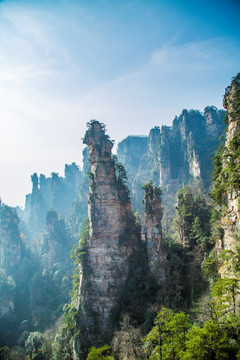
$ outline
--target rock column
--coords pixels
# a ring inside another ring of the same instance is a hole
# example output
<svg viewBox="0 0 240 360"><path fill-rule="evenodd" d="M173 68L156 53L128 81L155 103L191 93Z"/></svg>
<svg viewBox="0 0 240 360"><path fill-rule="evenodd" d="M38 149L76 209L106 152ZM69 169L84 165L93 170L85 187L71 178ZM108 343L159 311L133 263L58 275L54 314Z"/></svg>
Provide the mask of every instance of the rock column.
<svg viewBox="0 0 240 360"><path fill-rule="evenodd" d="M154 276L158 284L162 286L162 296L166 291L166 286L169 270L169 264L167 258L167 251L163 240L161 222L163 214L161 203L161 189L155 186L150 182L144 186L145 190L145 196L144 200L145 208L145 215L146 237L148 260L150 270Z"/></svg>
<svg viewBox="0 0 240 360"><path fill-rule="evenodd" d="M227 89L224 97L223 104L228 113L228 126L225 145L226 147L225 153L226 155L230 154L234 159L234 163L238 166L238 173L239 173L240 163L240 158L239 154L240 142L240 72L233 80L231 84ZM231 190L226 195L227 211L227 215L222 219L222 223L225 231L224 238L224 249L231 249L236 235L236 231L240 229L240 185L237 186L233 186ZM240 176L235 169L235 176ZM227 157L225 161L226 165L229 160Z"/></svg>
<svg viewBox="0 0 240 360"><path fill-rule="evenodd" d="M89 175L90 181L89 205L88 207L90 227L89 232L89 239L86 256L87 262L87 266L81 268L79 303L79 321L81 332L79 340L80 347L77 351L82 347L103 345L110 340L112 333L112 324L111 319L114 311L118 304L118 300L125 286L129 273L129 258L137 247L139 240L134 231L135 227L135 219L132 213L130 200L125 188L121 180L116 178L114 161L112 160L111 151L114 144L105 133L105 129L104 125L93 119L88 125L88 129L83 140L84 144L88 145L91 167L91 171Z"/></svg>

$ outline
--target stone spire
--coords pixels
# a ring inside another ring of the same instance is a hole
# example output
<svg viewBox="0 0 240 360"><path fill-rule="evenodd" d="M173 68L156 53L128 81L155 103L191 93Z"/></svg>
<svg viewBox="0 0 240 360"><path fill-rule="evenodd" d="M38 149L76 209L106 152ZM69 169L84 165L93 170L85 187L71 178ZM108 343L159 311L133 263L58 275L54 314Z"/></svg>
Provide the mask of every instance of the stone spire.
<svg viewBox="0 0 240 360"><path fill-rule="evenodd" d="M105 133L104 125L93 119L88 125L88 129L83 140L84 144L88 145L91 167L91 171L89 175L90 190L89 197L89 240L87 246L87 259L86 266L80 264L81 269L79 299L79 323L81 335L79 339L75 339L75 348L76 354L80 354L81 350L94 344L95 346L102 345L108 342L112 334L111 314L117 307L118 301L125 286L129 275L129 258L138 247L140 239L135 222L135 218L131 209L131 205L126 186L120 177L116 175L116 163L112 160L111 151L114 144ZM76 355L76 358L81 359L81 355Z"/></svg>
<svg viewBox="0 0 240 360"><path fill-rule="evenodd" d="M169 264L167 258L167 250L166 250L162 235L162 229L161 222L163 214L161 203L161 188L154 186L151 181L148 184L144 185L145 193L144 201L145 209L146 242L147 246L148 261L150 270L154 276L158 284L162 286L162 295L164 296L166 288L166 283L169 273Z"/></svg>
<svg viewBox="0 0 240 360"><path fill-rule="evenodd" d="M31 176L32 186L32 193L37 192L39 190L38 186L39 182L38 178L37 173L35 173Z"/></svg>
<svg viewBox="0 0 240 360"><path fill-rule="evenodd" d="M239 177L240 160L239 151L240 147L239 143L240 135L240 73L238 73L236 77L234 77L230 86L226 88L226 91L223 102L223 105L227 111L228 119L228 125L225 144L225 161L224 165L226 166L229 162L230 156L228 159L227 157L230 153L231 158L235 160L233 162L235 165L234 170L232 168L232 172L234 171L236 179L240 178ZM231 249L234 242L236 235L236 231L240 230L240 189L239 182L236 180L229 190L226 195L227 215L222 219L222 223L224 228L224 249ZM238 185L235 184L238 182Z"/></svg>

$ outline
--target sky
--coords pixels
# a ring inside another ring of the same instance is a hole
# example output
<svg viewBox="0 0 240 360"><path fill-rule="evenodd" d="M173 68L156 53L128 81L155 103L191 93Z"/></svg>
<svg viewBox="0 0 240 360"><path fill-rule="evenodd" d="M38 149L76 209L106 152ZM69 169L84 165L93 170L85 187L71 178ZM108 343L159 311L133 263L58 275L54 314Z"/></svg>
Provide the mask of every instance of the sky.
<svg viewBox="0 0 240 360"><path fill-rule="evenodd" d="M147 135L152 127L171 124L175 116L180 114L183 109L198 109L202 112L205 106L213 105L221 109L223 95L232 78L240 71L240 1L236 0L180 0L14 0L0 1L0 196L5 204L24 206L25 195L31 191L31 174L35 173L49 175L53 172L63 173L65 163L81 164L83 146L82 141L88 120L96 119L106 124L108 133L116 143L129 135Z"/></svg>

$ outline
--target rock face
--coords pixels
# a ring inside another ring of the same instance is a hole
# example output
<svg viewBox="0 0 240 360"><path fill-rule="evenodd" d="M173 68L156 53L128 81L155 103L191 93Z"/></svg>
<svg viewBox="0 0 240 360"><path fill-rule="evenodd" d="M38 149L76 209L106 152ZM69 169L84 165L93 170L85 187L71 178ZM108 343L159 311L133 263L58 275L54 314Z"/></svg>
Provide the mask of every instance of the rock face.
<svg viewBox="0 0 240 360"><path fill-rule="evenodd" d="M177 195L177 202L176 211L177 209L179 219L178 224L178 239L181 245L184 247L188 246L190 236L194 219L196 215L194 213L195 203L193 195L191 190L189 189L184 189L186 190ZM199 204L200 206L200 202L199 200ZM183 211L181 210L184 209Z"/></svg>
<svg viewBox="0 0 240 360"><path fill-rule="evenodd" d="M184 185L188 184L193 180L198 179L202 182L205 188L209 188L211 181L211 175L213 170L212 159L219 145L219 137L223 134L224 128L224 124L223 120L225 112L212 106L208 106L204 110L203 114L196 110L183 110L181 114L173 120L172 126L166 126L156 127L151 130L147 142L147 147L143 146L139 152L138 148L131 147L131 154L125 146L123 155L123 145L118 147L118 156L131 175L129 185L133 198L134 209L139 208L143 197L142 185L150 180L157 186L162 186L164 190L163 202L166 193L171 192L174 186L174 193ZM138 160L135 163L134 168L131 167L131 161L128 161L134 156L138 156ZM125 139L120 144L125 143Z"/></svg>
<svg viewBox="0 0 240 360"><path fill-rule="evenodd" d="M15 284L12 277L7 275L7 274L1 267L0 272L0 319L5 316L14 312L15 306L15 299L14 294L15 296L14 286ZM1 341L0 339L0 343L1 345Z"/></svg>
<svg viewBox="0 0 240 360"><path fill-rule="evenodd" d="M19 219L15 209L12 208L5 205L0 205L0 221L1 219L0 228L0 267L7 268L10 270L10 273L16 271L15 267L20 263L22 246L18 225L19 225Z"/></svg>
<svg viewBox="0 0 240 360"><path fill-rule="evenodd" d="M211 159L219 144L218 139L223 131L224 125L223 123L224 111L218 110L214 107L206 107L203 115L199 111L191 110L183 110L180 116L175 118L173 122L172 127L162 126L159 135L159 184L164 187L172 183L177 182L182 185L182 183L186 184L189 180L198 178L206 182L210 182L210 174L212 170Z"/></svg>
<svg viewBox="0 0 240 360"><path fill-rule="evenodd" d="M118 148L119 160L126 165L125 167L127 171L129 176L132 176L134 172L138 170L142 156L147 152L147 148L148 138L147 136L128 136L127 138L122 141L118 144Z"/></svg>
<svg viewBox="0 0 240 360"><path fill-rule="evenodd" d="M0 204L0 317L10 314L14 311L15 305L15 300L14 296L15 292L14 285L14 281L11 275L15 276L18 271L19 266L22 259L23 248L18 226L19 224L19 219L17 213L15 209L5 205Z"/></svg>
<svg viewBox="0 0 240 360"><path fill-rule="evenodd" d="M161 222L163 214L161 203L161 189L156 187L150 183L145 185L145 195L144 199L145 211L145 237L147 246L148 262L150 270L154 276L158 284L161 285L162 294L167 293L166 288L167 284L167 280L169 276L169 264L167 258L167 250L164 243L162 235L162 231Z"/></svg>
<svg viewBox="0 0 240 360"><path fill-rule="evenodd" d="M89 220L90 224L89 237L89 241L87 247L87 263L85 267L81 264L79 311L79 321L81 329L80 346L88 346L92 344L99 345L105 344L110 338L112 333L111 316L113 310L117 307L118 301L127 281L129 274L129 261L132 254L137 250L140 239L139 232L135 223L135 218L131 209L131 205L127 190L121 178L121 168L116 175L116 165L112 159L111 154L113 143L105 133L104 125L93 119L88 125L88 129L86 133L83 141L89 148L89 153L91 166L90 179L89 210ZM76 340L76 348L80 344ZM75 349L78 354L81 349ZM81 358L80 354L75 358Z"/></svg>
<svg viewBox="0 0 240 360"><path fill-rule="evenodd" d="M31 176L32 186L32 193L26 195L26 199L24 212L23 219L29 227L31 231L35 233L40 232L44 228L45 220L45 216L48 206L45 200L42 192L39 188L39 181L38 177L36 173ZM46 190L47 188L46 179L41 176L41 180L44 184Z"/></svg>
<svg viewBox="0 0 240 360"><path fill-rule="evenodd" d="M82 181L83 173L75 163L70 164L72 165L65 165L65 170L64 177L59 176L58 174L53 172L49 178L42 174L39 176L35 173L31 176L32 186L32 193L26 195L25 210L24 209L23 219L29 227L33 233L37 233L43 231L45 224L46 212L53 207L59 214L65 216L69 215L72 201L76 198L80 182Z"/></svg>
<svg viewBox="0 0 240 360"><path fill-rule="evenodd" d="M226 195L227 213L226 217L221 220L224 228L224 237L223 244L225 249L231 249L236 233L240 228L240 161L239 150L240 152L240 72L233 80L231 84L227 89L224 97L223 104L227 111L228 119L228 126L225 144L225 154L231 154L233 161L232 173L234 170L234 177L237 181L233 181L231 190ZM227 166L226 162L223 166ZM229 159L224 161L229 161Z"/></svg>
<svg viewBox="0 0 240 360"><path fill-rule="evenodd" d="M9 312L13 312L14 310L14 303L12 299L6 298L8 299L3 299L3 295L1 293L0 297L1 301L0 306L0 317L1 317L9 313Z"/></svg>
<svg viewBox="0 0 240 360"><path fill-rule="evenodd" d="M133 196L131 200L132 202L133 209L138 208L138 204L142 203L143 196L143 192L141 190L142 184L136 176L137 172L138 173L144 158L146 156L148 149L148 136L130 136L118 143L117 154L119 160L124 166L127 172L128 176L128 185L130 189ZM148 171L152 171L150 167L148 167Z"/></svg>
<svg viewBox="0 0 240 360"><path fill-rule="evenodd" d="M57 212L53 210L49 210L46 215L46 233L44 237L45 241L45 246L47 255L46 257L47 263L44 264L46 268L50 266L55 263L59 263L66 268L66 263L69 263L69 257L66 255L70 254L71 246L71 240L69 235L66 230L65 223L63 219L59 220Z"/></svg>

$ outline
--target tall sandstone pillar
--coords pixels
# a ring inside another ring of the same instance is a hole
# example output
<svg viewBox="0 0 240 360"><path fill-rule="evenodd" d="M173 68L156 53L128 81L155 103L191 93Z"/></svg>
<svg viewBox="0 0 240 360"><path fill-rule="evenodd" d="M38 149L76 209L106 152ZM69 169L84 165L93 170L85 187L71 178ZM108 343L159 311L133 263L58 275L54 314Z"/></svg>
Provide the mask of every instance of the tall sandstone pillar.
<svg viewBox="0 0 240 360"><path fill-rule="evenodd" d="M232 156L235 165L234 174L235 181L232 185L231 191L228 191L226 195L227 211L227 216L221 220L224 228L224 249L231 249L236 235L236 231L240 230L240 171L239 173L240 165L240 158L239 154L240 146L240 72L232 81L231 85L226 90L223 102L223 105L227 111L228 115L228 125L225 144L225 150L224 154L226 158L224 167L228 163L229 159L226 156Z"/></svg>
<svg viewBox="0 0 240 360"><path fill-rule="evenodd" d="M137 250L140 239L135 222L135 218L132 212L130 200L125 187L121 179L117 178L115 172L115 165L111 155L113 143L105 133L105 129L104 125L93 119L88 125L88 129L83 140L84 144L88 145L91 167L91 171L89 175L90 188L88 209L90 226L89 233L89 241L87 247L87 271L83 271L80 280L79 305L79 319L80 335L79 340L76 340L76 353L81 353L81 348L83 349L93 345L98 346L105 344L111 339L112 331L111 317L112 313L117 307L120 296L126 284L129 274L129 259L133 252ZM84 356L79 355L75 358L84 358Z"/></svg>
<svg viewBox="0 0 240 360"><path fill-rule="evenodd" d="M145 190L144 204L145 206L145 218L146 236L145 234L147 248L148 262L150 270L157 282L161 287L161 297L166 299L167 291L167 286L169 278L169 263L167 257L167 249L163 239L161 221L163 216L163 212L161 202L161 188L156 187L150 182L144 186Z"/></svg>

